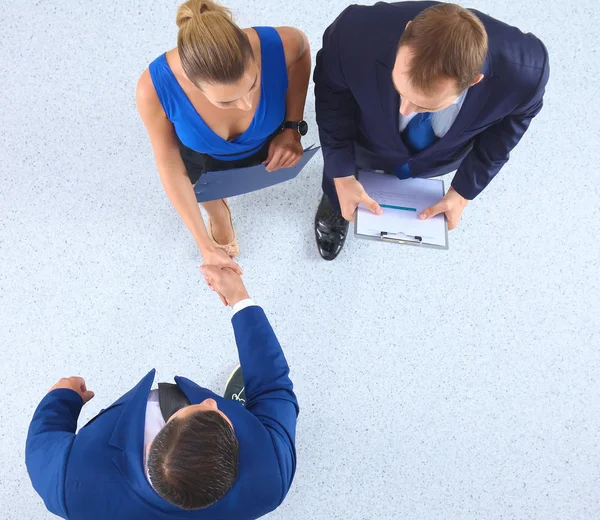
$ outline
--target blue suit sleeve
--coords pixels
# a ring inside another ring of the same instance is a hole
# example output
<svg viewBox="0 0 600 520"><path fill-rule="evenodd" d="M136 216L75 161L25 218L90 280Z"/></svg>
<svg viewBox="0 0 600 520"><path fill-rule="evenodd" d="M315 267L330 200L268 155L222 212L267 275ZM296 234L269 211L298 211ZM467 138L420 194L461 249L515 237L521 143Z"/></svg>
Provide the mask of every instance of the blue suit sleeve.
<svg viewBox="0 0 600 520"><path fill-rule="evenodd" d="M66 389L57 389L47 394L37 407L30 425L26 442L26 466L34 488L41 497L49 511L63 518L68 518L65 500L65 479L67 464L77 426L77 422L83 403L82 399L76 392Z"/></svg>
<svg viewBox="0 0 600 520"><path fill-rule="evenodd" d="M541 41L544 57L544 63L537 80L533 93L518 107L501 121L485 130L475 138L473 148L462 162L452 182L452 186L460 195L469 200L475 199L492 180L508 160L511 151L518 143L528 128L532 120L542 110L545 87L549 78L549 68L547 52Z"/></svg>
<svg viewBox="0 0 600 520"><path fill-rule="evenodd" d="M289 377L289 368L281 347L261 307L251 305L235 314L232 319L244 380L246 397L246 409L258 418L271 436L279 463L283 486L281 502L288 491L294 476L296 464L295 439L296 426L299 409L292 382Z"/></svg>
<svg viewBox="0 0 600 520"><path fill-rule="evenodd" d="M325 32L323 38L323 46L317 55L314 75L316 116L324 161L324 174L331 179L356 174L356 164L354 148L354 141L357 134L357 116L358 110L356 101L348 86L343 73L340 52L343 48L343 27L346 13L353 8L349 6Z"/></svg>

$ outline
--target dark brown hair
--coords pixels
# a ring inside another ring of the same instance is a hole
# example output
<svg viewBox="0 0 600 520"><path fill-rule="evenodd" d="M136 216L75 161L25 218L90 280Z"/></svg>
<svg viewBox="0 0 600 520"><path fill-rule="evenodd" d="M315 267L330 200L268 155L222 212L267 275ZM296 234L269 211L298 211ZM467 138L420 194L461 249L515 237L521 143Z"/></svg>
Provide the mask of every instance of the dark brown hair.
<svg viewBox="0 0 600 520"><path fill-rule="evenodd" d="M177 14L177 24L179 28L177 43L178 50L183 70L191 81L198 87L203 83L210 84L230 84L239 81L243 76L250 61L254 59L253 51L247 36L233 21L232 16L229 10L210 1L196 0L189 0L179 7Z"/></svg>
<svg viewBox="0 0 600 520"><path fill-rule="evenodd" d="M175 417L163 427L152 443L148 455L148 472L153 488L163 499L186 510L204 509L219 500L231 489L237 477L239 444L231 426L220 413L213 411L201 411L180 419Z"/></svg>
<svg viewBox="0 0 600 520"><path fill-rule="evenodd" d="M412 53L408 72L411 85L428 96L435 91L438 82L446 77L456 80L458 93L470 86L481 72L487 53L488 39L486 30L479 18L470 11L455 4L440 4L424 10L411 21L401 37L398 48L405 46L409 48Z"/></svg>

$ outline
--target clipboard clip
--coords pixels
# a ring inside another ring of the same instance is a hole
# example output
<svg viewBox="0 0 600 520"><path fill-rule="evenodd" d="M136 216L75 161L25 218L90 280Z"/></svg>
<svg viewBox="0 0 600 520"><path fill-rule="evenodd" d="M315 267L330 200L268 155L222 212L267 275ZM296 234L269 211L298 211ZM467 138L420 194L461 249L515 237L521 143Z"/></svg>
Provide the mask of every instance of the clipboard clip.
<svg viewBox="0 0 600 520"><path fill-rule="evenodd" d="M396 233L392 233L381 231L380 234L380 240L385 241L399 243L417 245L421 245L423 240L421 236L408 235L404 233L400 232ZM401 235L407 238L398 238L397 235Z"/></svg>

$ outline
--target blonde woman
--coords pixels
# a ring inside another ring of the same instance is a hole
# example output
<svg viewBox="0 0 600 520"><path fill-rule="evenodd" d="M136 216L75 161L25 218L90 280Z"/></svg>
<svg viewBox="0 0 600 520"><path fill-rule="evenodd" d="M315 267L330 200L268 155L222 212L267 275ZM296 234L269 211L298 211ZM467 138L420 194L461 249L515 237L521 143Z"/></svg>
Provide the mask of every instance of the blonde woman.
<svg viewBox="0 0 600 520"><path fill-rule="evenodd" d="M190 0L179 7L177 14L178 35L177 47L159 56L140 77L136 92L138 110L148 132L162 183L170 200L197 243L205 264L232 268L241 274L241 269L233 259L240 253L229 207L225 199L201 203L210 218L205 226L192 186L204 172L217 171L265 163L269 171L293 166L301 159L303 151L299 138L307 131L303 114L311 67L309 46L306 36L299 30L288 27L260 27L241 29L233 21L230 11L210 1Z"/></svg>

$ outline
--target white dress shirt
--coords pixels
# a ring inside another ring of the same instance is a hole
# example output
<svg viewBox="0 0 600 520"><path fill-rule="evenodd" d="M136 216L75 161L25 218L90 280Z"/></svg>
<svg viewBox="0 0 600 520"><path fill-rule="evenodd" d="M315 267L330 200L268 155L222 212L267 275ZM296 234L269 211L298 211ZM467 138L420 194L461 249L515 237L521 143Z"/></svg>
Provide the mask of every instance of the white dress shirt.
<svg viewBox="0 0 600 520"><path fill-rule="evenodd" d="M160 409L158 389L154 389L149 393L145 416L144 439L143 459L145 471L148 481L150 481L148 475L147 458L149 447L156 436L165 425L166 423L163 417Z"/></svg>
<svg viewBox="0 0 600 520"><path fill-rule="evenodd" d="M152 442L166 423L163 417L160 409L158 389L154 389L149 393L145 416L144 440L143 459L146 476L150 483L148 474L147 457L149 447ZM236 303L233 307L233 315L246 308L256 304L250 299L246 299Z"/></svg>
<svg viewBox="0 0 600 520"><path fill-rule="evenodd" d="M464 102L468 89L466 89L450 106L438 112L434 112L431 120L434 133L439 138L444 137L449 130L456 119ZM410 120L418 114L416 113L412 113L407 116L400 114L399 119L399 126L400 132L404 131Z"/></svg>

